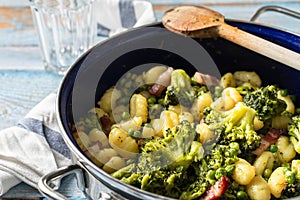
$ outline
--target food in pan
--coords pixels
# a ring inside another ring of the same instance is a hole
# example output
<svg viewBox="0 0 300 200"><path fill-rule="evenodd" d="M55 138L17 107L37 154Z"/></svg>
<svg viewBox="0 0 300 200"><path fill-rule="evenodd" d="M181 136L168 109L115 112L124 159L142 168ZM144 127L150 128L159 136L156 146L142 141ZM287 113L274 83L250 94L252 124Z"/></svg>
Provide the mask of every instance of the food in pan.
<svg viewBox="0 0 300 200"><path fill-rule="evenodd" d="M105 171L123 182L150 192L174 198L184 199L278 199L300 196L300 109L295 107L295 98L278 85L262 85L263 80L255 72L239 71L226 73L219 80L212 76L196 72L190 76L184 70L163 66L156 66L140 74L126 73L117 84L105 91L95 108L91 109L82 119L73 125L74 137L78 145L93 162Z"/></svg>

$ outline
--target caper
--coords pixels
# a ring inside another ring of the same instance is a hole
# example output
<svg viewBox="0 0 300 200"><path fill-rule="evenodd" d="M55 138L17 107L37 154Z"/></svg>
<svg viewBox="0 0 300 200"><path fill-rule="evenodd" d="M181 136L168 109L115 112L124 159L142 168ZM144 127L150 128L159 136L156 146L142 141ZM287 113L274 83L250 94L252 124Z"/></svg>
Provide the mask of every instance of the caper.
<svg viewBox="0 0 300 200"><path fill-rule="evenodd" d="M154 96L150 96L148 99L148 104L155 104L156 102L156 98Z"/></svg>

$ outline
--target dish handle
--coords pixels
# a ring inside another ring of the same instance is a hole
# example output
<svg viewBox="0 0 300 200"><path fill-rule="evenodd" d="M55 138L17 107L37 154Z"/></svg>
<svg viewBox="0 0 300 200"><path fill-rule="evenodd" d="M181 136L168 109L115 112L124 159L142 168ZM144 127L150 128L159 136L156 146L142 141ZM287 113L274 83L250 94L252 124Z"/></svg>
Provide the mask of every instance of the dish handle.
<svg viewBox="0 0 300 200"><path fill-rule="evenodd" d="M46 197L52 199L63 200L67 200L68 198L56 191L56 186L53 182L59 181L63 178L71 174L75 174L76 176L77 184L79 189L84 193L85 193L85 183L82 168L78 165L71 165L69 166L63 167L58 169L58 170L52 172L45 175L39 180L38 184L38 188L40 192L41 193Z"/></svg>
<svg viewBox="0 0 300 200"><path fill-rule="evenodd" d="M280 13L293 17L297 19L300 19L300 13L297 12L280 6L264 6L257 10L255 14L251 17L250 21L256 21L260 15L268 11L271 11Z"/></svg>
<svg viewBox="0 0 300 200"><path fill-rule="evenodd" d="M60 200L68 200L69 198L61 194L57 191L56 190L56 186L53 182L59 181L63 178L71 174L75 174L77 182L78 187L82 192L85 196L86 199L90 199L86 192L85 193L86 184L84 176L84 171L79 165L75 164L57 169L57 170L45 175L39 180L38 184L38 188L41 194L43 194L46 198ZM99 200L116 200L116 198L109 194L104 192L100 192L99 196Z"/></svg>

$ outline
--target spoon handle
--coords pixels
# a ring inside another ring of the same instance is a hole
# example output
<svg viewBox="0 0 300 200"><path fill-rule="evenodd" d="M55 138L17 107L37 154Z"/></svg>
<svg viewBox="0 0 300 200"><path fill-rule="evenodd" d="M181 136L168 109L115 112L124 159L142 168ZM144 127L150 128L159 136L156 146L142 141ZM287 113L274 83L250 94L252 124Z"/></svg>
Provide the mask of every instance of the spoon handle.
<svg viewBox="0 0 300 200"><path fill-rule="evenodd" d="M219 36L234 43L238 44L242 46L272 59L289 66L295 69L300 70L300 54L266 40L246 32L234 27L227 24L222 24L222 25L218 27L218 32Z"/></svg>

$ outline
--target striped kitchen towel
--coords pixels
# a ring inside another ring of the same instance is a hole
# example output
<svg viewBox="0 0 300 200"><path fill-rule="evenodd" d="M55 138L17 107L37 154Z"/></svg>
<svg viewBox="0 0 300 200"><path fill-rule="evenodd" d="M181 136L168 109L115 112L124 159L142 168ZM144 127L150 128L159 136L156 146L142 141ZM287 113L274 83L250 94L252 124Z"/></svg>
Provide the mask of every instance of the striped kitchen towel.
<svg viewBox="0 0 300 200"><path fill-rule="evenodd" d="M0 196L7 192L10 188L16 185L22 181L36 188L39 180L42 176L59 168L65 166L72 164L69 150L64 142L57 125L55 110L55 104L56 94L50 94L27 114L16 126L0 131ZM98 35L107 37L124 30L146 24L155 22L155 19L151 4L147 1L133 0L97 0L96 17L97 17Z"/></svg>
<svg viewBox="0 0 300 200"><path fill-rule="evenodd" d="M56 94L50 94L30 111L17 125L0 131L0 194L4 193L13 186L22 181L36 188L39 180L42 176L63 166L70 165L72 164L70 157L70 152L63 140L57 125L55 114L55 104Z"/></svg>
<svg viewBox="0 0 300 200"><path fill-rule="evenodd" d="M152 23L156 21L156 19L150 2L137 0L98 0L97 3L96 15L97 27L97 32L98 36L111 36L115 34L133 27L137 27L143 25Z"/></svg>

